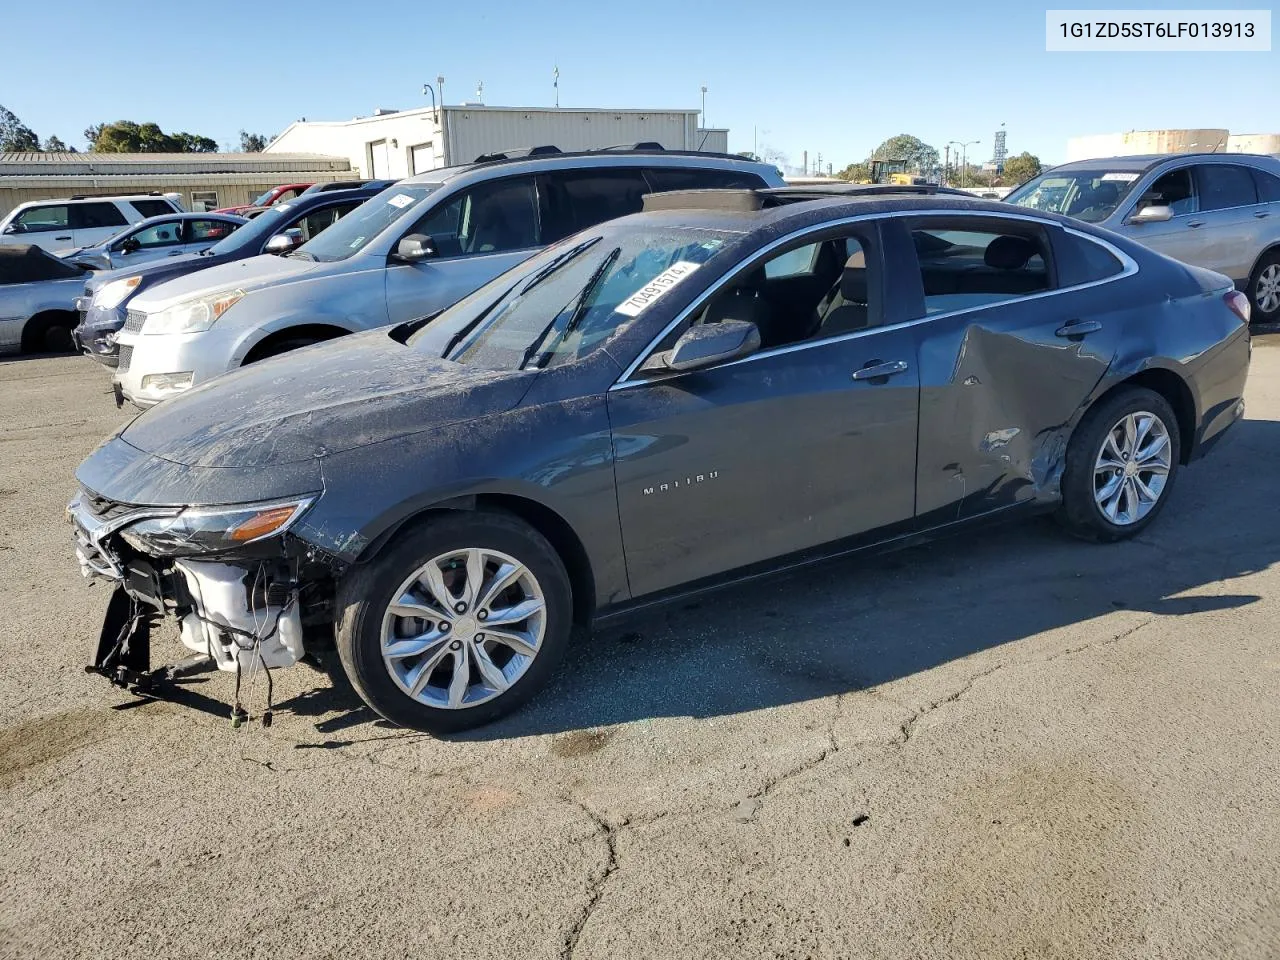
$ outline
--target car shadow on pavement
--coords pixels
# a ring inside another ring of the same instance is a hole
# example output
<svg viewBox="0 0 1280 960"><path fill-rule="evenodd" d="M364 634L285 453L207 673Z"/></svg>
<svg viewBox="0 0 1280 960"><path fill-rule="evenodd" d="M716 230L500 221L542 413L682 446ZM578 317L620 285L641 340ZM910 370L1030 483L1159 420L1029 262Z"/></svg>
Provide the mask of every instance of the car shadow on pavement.
<svg viewBox="0 0 1280 960"><path fill-rule="evenodd" d="M1205 459L1183 471L1161 516L1139 539L1102 546L1075 540L1046 518L982 530L898 552L833 561L782 577L727 589L603 631L571 649L552 684L524 708L493 724L454 737L477 741L560 732L667 716L707 717L740 713L867 688L1059 628L1074 627L1073 645L1102 641L1133 626L1131 617L1090 628L1089 622L1125 609L1161 617L1241 607L1261 598L1246 592L1220 592L1219 582L1265 569L1280 558L1280 513L1268 507L1280 468L1280 422L1244 421Z"/></svg>

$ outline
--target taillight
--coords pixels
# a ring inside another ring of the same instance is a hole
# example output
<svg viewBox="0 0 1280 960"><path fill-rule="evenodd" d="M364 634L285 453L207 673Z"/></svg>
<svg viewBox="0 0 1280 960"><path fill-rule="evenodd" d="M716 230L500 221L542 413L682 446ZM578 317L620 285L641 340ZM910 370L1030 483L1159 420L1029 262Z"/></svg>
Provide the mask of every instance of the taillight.
<svg viewBox="0 0 1280 960"><path fill-rule="evenodd" d="M1223 295L1223 301L1244 323L1249 324L1251 313L1251 306L1247 296L1241 292L1233 290Z"/></svg>

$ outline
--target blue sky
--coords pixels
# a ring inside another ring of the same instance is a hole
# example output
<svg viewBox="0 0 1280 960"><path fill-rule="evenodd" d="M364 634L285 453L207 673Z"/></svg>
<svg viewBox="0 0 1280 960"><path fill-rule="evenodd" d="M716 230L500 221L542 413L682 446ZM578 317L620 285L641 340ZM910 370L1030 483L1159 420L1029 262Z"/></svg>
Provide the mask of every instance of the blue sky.
<svg viewBox="0 0 1280 960"><path fill-rule="evenodd" d="M481 79L486 104L551 105L553 66L559 66L562 106L698 107L702 83L707 84L707 121L730 128L730 150L752 149L754 134L798 164L804 149L837 165L864 158L882 139L906 131L940 148L949 140L981 140L969 159L989 157L993 131L1006 122L1010 152L1029 150L1048 162L1065 159L1066 139L1072 135L1167 127L1225 127L1235 133L1280 132L1280 53L1046 53L1042 4L912 2L830 5L822 12L803 12L816 5L740 0L732 3L680 0L474 3L312 0L304 5L233 1L172 3L62 0L44 4L8 4L0 23L7 40L0 101L43 137L52 134L83 148L81 131L91 123L121 119L158 122L165 131L186 130L231 143L241 128L271 134L298 118L340 119L369 114L376 107L426 106L421 85L443 73L447 103L472 98ZM63 52L49 60L51 36Z"/></svg>

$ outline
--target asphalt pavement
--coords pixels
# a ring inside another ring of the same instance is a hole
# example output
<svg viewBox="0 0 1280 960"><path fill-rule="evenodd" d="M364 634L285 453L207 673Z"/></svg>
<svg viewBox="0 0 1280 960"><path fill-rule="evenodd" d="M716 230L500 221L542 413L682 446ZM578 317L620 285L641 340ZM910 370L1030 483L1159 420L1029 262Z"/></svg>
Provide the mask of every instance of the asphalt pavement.
<svg viewBox="0 0 1280 960"><path fill-rule="evenodd" d="M379 723L344 686L306 667L277 673L275 724L232 729L226 715L233 679L220 674L189 685L186 704L138 701L84 673L108 593L81 580L63 513L77 463L128 416L113 406L105 371L84 357L23 358L0 361L0 958L39 958L681 958L1280 958L1280 510L1280 338L1258 337L1247 393L1248 416L1208 459L1184 471L1160 520L1136 541L1105 547L1073 541L1046 519L1010 525L890 555L841 561L685 604L597 635L572 651L558 680L525 710L491 727L442 740ZM156 643L156 659L183 655L170 635ZM260 679L246 692L251 710L261 709L266 690Z"/></svg>

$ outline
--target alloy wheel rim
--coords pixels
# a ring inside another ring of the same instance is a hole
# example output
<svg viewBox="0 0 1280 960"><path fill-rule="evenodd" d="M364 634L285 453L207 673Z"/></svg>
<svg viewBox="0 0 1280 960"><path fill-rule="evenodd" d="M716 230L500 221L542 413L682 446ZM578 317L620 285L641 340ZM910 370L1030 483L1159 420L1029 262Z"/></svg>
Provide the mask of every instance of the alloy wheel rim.
<svg viewBox="0 0 1280 960"><path fill-rule="evenodd" d="M418 703L437 709L466 709L501 696L527 672L541 648L546 626L546 601L540 585L528 567L506 553L475 547L450 551L431 559L400 584L383 616L380 649L384 665L400 690Z"/></svg>
<svg viewBox="0 0 1280 960"><path fill-rule="evenodd" d="M1255 294L1255 302L1260 312L1271 313L1280 307L1280 264L1271 264L1260 273Z"/></svg>
<svg viewBox="0 0 1280 960"><path fill-rule="evenodd" d="M1125 414L1105 435L1095 461L1094 476L1094 497L1097 507L1108 521L1119 526L1133 525L1147 516L1159 501L1166 487L1171 467L1172 446L1168 430L1161 418L1147 410Z"/></svg>

